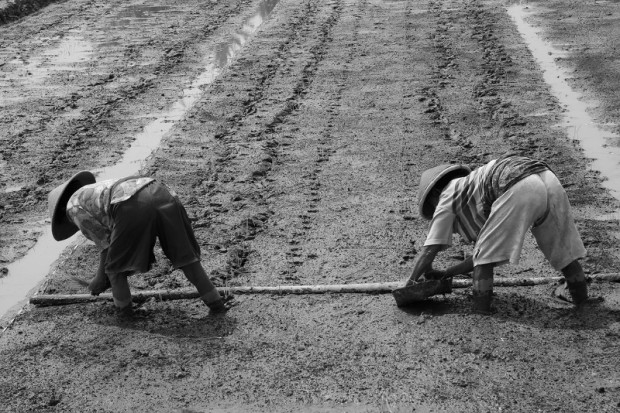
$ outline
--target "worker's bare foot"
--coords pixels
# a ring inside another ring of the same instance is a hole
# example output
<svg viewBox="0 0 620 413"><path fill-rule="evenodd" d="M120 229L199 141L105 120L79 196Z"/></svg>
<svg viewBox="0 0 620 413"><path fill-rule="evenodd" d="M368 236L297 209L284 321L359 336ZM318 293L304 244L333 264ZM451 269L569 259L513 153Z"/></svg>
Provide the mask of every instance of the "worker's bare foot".
<svg viewBox="0 0 620 413"><path fill-rule="evenodd" d="M596 300L588 299L587 282L583 281L579 282L571 283L563 282L558 286L554 290L554 296L562 300L573 304L577 306L581 306L587 302L592 302Z"/></svg>
<svg viewBox="0 0 620 413"><path fill-rule="evenodd" d="M148 315L148 309L143 308L139 305L130 304L122 308L116 307L116 313L119 318L123 319L130 318L143 317Z"/></svg>
<svg viewBox="0 0 620 413"><path fill-rule="evenodd" d="M553 292L553 296L560 299L561 300L572 303L572 299L569 294L568 289L565 282L563 282L555 288Z"/></svg>
<svg viewBox="0 0 620 413"><path fill-rule="evenodd" d="M104 292L111 287L110 281L106 274L97 274L89 283L88 287L91 292L91 294L96 296Z"/></svg>
<svg viewBox="0 0 620 413"><path fill-rule="evenodd" d="M231 309L231 308L237 304L232 295L228 295L217 301L206 305L210 308L210 312L214 314L219 314L224 313Z"/></svg>
<svg viewBox="0 0 620 413"><path fill-rule="evenodd" d="M490 304L482 304L478 303L477 304L475 300L474 301L472 308L473 313L477 314L486 315L491 315L497 313L497 309L489 303Z"/></svg>
<svg viewBox="0 0 620 413"><path fill-rule="evenodd" d="M122 308L120 308L116 307L116 313L119 318L130 318L132 317L134 313L132 304L130 304Z"/></svg>
<svg viewBox="0 0 620 413"><path fill-rule="evenodd" d="M496 312L496 310L492 307L493 295L492 291L487 291L481 292L473 290L472 293L472 309L475 313L488 315Z"/></svg>
<svg viewBox="0 0 620 413"><path fill-rule="evenodd" d="M498 312L497 311L495 308L491 307L487 309L485 309L473 308L473 313L483 315L492 315Z"/></svg>
<svg viewBox="0 0 620 413"><path fill-rule="evenodd" d="M221 300L217 301L209 304L210 312L214 314L218 314L227 312L230 308L230 306L226 305L226 303Z"/></svg>

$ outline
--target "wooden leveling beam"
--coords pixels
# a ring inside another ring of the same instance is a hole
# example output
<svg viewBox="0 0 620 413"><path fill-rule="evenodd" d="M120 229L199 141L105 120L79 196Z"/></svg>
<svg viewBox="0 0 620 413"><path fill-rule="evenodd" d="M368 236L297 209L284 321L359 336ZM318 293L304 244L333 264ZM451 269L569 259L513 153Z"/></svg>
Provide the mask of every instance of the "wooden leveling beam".
<svg viewBox="0 0 620 413"><path fill-rule="evenodd" d="M403 286L403 281L395 282L352 284L311 285L252 286L222 287L217 289L223 294L270 294L274 295L293 294L303 295L308 294L323 294L327 293L342 294L352 293L371 294L379 294L390 293L395 289ZM96 297L89 294L37 294L30 298L30 304L42 306L51 306L102 301L112 301L112 293L104 293ZM132 292L133 302L142 302L153 298L159 301L186 299L194 299L199 297L198 293L194 288L189 289L165 290L149 290ZM560 282L564 277L520 278L497 278L494 282L494 286L501 287L508 287L531 286ZM597 274L589 276L593 282L607 281L612 282L620 282L620 273L610 273L606 274ZM454 279L452 288L466 288L472 286L472 281L468 279Z"/></svg>

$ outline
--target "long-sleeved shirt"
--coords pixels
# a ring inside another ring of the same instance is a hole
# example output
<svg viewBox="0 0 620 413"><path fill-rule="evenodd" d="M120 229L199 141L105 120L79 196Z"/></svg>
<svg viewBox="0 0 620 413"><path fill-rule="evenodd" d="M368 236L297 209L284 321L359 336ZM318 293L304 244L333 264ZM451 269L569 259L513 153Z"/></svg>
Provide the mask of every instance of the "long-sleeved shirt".
<svg viewBox="0 0 620 413"><path fill-rule="evenodd" d="M139 177L125 180L114 186L113 193L110 193L113 186L118 180L107 180L84 186L74 193L67 203L67 216L89 240L93 241L99 249L109 248L112 229L112 219L110 213L110 206L124 201L130 198L145 186L155 180L149 177Z"/></svg>

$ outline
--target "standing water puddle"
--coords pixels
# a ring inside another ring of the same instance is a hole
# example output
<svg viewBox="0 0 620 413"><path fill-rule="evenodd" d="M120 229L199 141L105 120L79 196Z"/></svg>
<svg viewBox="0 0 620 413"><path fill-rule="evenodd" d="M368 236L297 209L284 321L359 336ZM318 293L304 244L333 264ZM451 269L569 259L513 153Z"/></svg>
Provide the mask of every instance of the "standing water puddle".
<svg viewBox="0 0 620 413"><path fill-rule="evenodd" d="M137 5L129 6L125 8L123 12L117 15L118 20L114 21L111 26L124 26L132 24L135 19L142 20L147 19L153 15L159 13L166 12L170 12L170 6L159 6Z"/></svg>
<svg viewBox="0 0 620 413"><path fill-rule="evenodd" d="M570 77L570 73L557 65L555 61L555 57L564 53L554 48L543 40L532 26L524 20L533 12L527 10L527 6L515 5L508 8L508 13L514 20L520 33L530 50L542 69L545 82L550 85L552 92L565 109L564 119L560 126L565 127L569 138L579 140L587 156L594 159L592 169L600 171L603 177L608 178L602 183L615 198L620 200L620 147L616 147L619 137L610 132L603 130L587 112L594 107L582 100L582 96L571 88L566 79ZM598 217L598 219L620 219L620 213L618 211L607 216Z"/></svg>
<svg viewBox="0 0 620 413"><path fill-rule="evenodd" d="M7 66L11 67L10 71L4 72L0 78L0 87L10 87L12 82L19 82L20 87L24 89L36 89L40 91L42 87L51 87L43 84L49 76L65 71L66 72L83 70L86 64L91 60L93 51L91 43L83 39L79 30L68 30L64 38L62 38L57 46L46 50L41 56L25 61L20 57L14 57L7 61ZM3 103L8 103L12 100L19 100L23 97L8 98L3 96ZM7 56L10 52L0 52L0 56Z"/></svg>
<svg viewBox="0 0 620 413"><path fill-rule="evenodd" d="M99 180L114 178L137 174L140 170L142 163L158 148L163 137L194 105L203 94L202 87L211 84L231 62L237 53L248 41L272 11L280 0L264 0L260 4L256 14L248 20L229 40L218 45L216 49L205 57L205 69L183 93L183 97L172 105L166 112L157 115L157 118L146 126L143 131L136 136L134 141L118 163L111 167L93 171ZM76 235L62 242L54 241L48 224L45 224L43 233L33 248L23 257L8 266L8 276L0 280L1 289L0 296L0 320L13 314L21 308L28 297L49 272L52 265L69 245L78 243Z"/></svg>

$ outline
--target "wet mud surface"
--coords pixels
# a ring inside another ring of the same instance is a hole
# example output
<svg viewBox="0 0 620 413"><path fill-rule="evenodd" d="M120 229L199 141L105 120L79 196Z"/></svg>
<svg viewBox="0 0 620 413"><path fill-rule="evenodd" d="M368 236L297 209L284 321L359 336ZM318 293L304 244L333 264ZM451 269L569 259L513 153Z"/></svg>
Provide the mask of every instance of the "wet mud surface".
<svg viewBox="0 0 620 413"><path fill-rule="evenodd" d="M404 280L424 240L427 224L417 215L417 184L421 171L442 162L461 162L475 167L509 150L547 160L566 187L589 256L582 263L589 274L619 271L617 203L609 194L578 143L559 126L564 108L545 85L541 72L506 11L507 2L472 0L183 1L174 4L87 0L55 3L13 22L0 25L0 226L0 266L8 266L30 248L46 224L46 193L79 169L97 170L113 165L145 126L181 98L184 90L205 70L205 57L215 50L226 65L164 137L158 151L143 164L142 172L159 178L175 189L187 208L202 249L202 263L219 286L380 282ZM461 289L405 310L396 307L391 295L238 296L238 305L224 316L213 316L197 301L147 302L131 320L117 317L110 303L26 308L0 336L0 403L8 411L426 411L616 411L620 408L619 341L620 335L620 284L592 283L591 294L605 299L579 310L552 297L553 285L496 289L497 313L490 316L472 315L469 292ZM615 35L620 8L616 2L601 2L599 14L550 1L533 20L555 44L571 44L565 64L576 70L573 85L600 102L595 118L617 126L617 65L585 65L576 51L587 49L604 61L617 62L618 54L607 42L590 40ZM91 278L99 258L94 246L79 238L62 256L40 289L46 293L85 293L70 277ZM557 275L528 237L519 265L498 267L496 277L541 277ZM158 262L151 272L130 278L133 290L186 287L188 283L157 250ZM260 10L265 18L257 32L227 61L231 39ZM456 262L472 249L457 239L440 257L438 267Z"/></svg>

